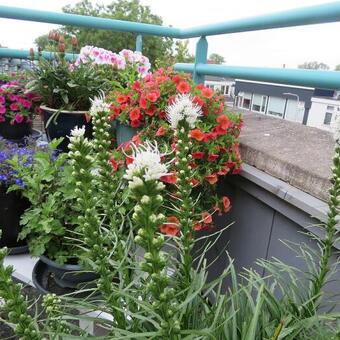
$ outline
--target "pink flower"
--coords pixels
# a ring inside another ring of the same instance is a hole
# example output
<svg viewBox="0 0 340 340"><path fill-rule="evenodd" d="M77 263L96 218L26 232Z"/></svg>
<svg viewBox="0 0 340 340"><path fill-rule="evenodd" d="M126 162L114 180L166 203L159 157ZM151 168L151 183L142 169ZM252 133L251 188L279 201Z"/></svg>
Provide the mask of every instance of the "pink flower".
<svg viewBox="0 0 340 340"><path fill-rule="evenodd" d="M22 123L24 119L24 115L23 117L22 115L17 113L17 115L16 113L14 119L16 123Z"/></svg>
<svg viewBox="0 0 340 340"><path fill-rule="evenodd" d="M18 96L11 93L8 95L8 96L11 102L12 101L13 102L18 100Z"/></svg>
<svg viewBox="0 0 340 340"><path fill-rule="evenodd" d="M10 110L13 111L18 111L19 109L18 105L16 104L18 103L11 103L10 106Z"/></svg>
<svg viewBox="0 0 340 340"><path fill-rule="evenodd" d="M0 104L4 104L5 102L6 101L4 96L0 96Z"/></svg>
<svg viewBox="0 0 340 340"><path fill-rule="evenodd" d="M6 112L6 107L5 106L1 106L0 104L0 114L5 114Z"/></svg>
<svg viewBox="0 0 340 340"><path fill-rule="evenodd" d="M5 117L1 116L0 117L0 123L5 121Z"/></svg>
<svg viewBox="0 0 340 340"><path fill-rule="evenodd" d="M23 99L21 102L21 104L22 104L24 108L29 109L31 108L32 103L28 100Z"/></svg>

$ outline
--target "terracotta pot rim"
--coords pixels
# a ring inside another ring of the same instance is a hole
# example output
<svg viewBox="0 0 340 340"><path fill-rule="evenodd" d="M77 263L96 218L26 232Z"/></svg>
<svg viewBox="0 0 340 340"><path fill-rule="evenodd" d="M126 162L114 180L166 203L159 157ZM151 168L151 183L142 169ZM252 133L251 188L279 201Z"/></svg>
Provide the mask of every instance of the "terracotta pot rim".
<svg viewBox="0 0 340 340"><path fill-rule="evenodd" d="M87 111L72 111L56 109L51 108L45 105L40 105L40 109L50 112L57 112L59 111L61 113L73 115L79 115L86 114L89 112Z"/></svg>

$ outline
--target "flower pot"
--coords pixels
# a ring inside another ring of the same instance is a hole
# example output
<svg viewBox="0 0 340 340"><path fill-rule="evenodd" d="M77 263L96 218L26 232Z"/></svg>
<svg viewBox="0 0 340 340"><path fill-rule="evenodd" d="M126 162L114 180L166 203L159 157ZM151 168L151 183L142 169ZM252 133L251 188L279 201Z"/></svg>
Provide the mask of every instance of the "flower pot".
<svg viewBox="0 0 340 340"><path fill-rule="evenodd" d="M7 247L14 250L14 252L19 253L13 248L21 249L25 252L26 241L22 240L18 241L18 235L21 230L20 221L21 216L24 212L29 206L29 202L26 198L22 197L19 192L13 191L8 193L6 192L8 188L6 186L0 185L0 228L2 232L2 235L0 239L0 247Z"/></svg>
<svg viewBox="0 0 340 340"><path fill-rule="evenodd" d="M57 148L64 152L69 152L68 147L69 141L68 136L70 136L72 129L77 126L80 127L85 126L85 137L92 138L92 123L87 121L85 116L87 112L83 111L69 111L52 109L45 106L40 106L43 113L43 117L45 129L48 139L51 140L57 138L63 137L64 139Z"/></svg>
<svg viewBox="0 0 340 340"><path fill-rule="evenodd" d="M23 139L25 137L31 135L32 131L31 126L31 122L27 122L27 121L20 123L16 123L12 124L10 123L10 119L6 117L4 122L0 122L0 136L1 136L6 139L13 141L19 141Z"/></svg>
<svg viewBox="0 0 340 340"><path fill-rule="evenodd" d="M131 140L134 135L136 135L137 132L140 131L140 128L133 128L128 125L124 124L121 123L117 121L116 126L116 133L117 145L119 145L123 143L125 143Z"/></svg>
<svg viewBox="0 0 340 340"><path fill-rule="evenodd" d="M91 272L84 271L81 266L73 264L67 264L61 265L51 260L47 256L40 256L40 260L46 264L48 268L48 271L52 273L55 281L60 287L65 288L76 288L83 284L92 282L98 278L98 274Z"/></svg>

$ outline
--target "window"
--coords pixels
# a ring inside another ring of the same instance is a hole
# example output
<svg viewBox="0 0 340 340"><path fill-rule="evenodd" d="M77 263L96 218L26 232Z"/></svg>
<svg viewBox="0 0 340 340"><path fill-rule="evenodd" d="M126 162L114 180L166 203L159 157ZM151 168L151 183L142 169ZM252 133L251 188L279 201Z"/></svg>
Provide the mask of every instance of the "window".
<svg viewBox="0 0 340 340"><path fill-rule="evenodd" d="M250 93L243 92L239 92L238 99L238 107L246 109L250 109L250 106L252 94Z"/></svg>
<svg viewBox="0 0 340 340"><path fill-rule="evenodd" d="M334 111L334 106L327 106L327 111Z"/></svg>
<svg viewBox="0 0 340 340"><path fill-rule="evenodd" d="M330 125L332 118L332 113L330 112L326 112L324 119L324 124L326 125Z"/></svg>
<svg viewBox="0 0 340 340"><path fill-rule="evenodd" d="M252 110L258 112L265 113L267 106L267 101L268 97L267 96L263 96L258 94L254 94L253 96L252 105Z"/></svg>
<svg viewBox="0 0 340 340"><path fill-rule="evenodd" d="M276 97L270 97L268 105L268 114L274 116L278 117L283 118L283 116L285 108L286 100L282 98Z"/></svg>
<svg viewBox="0 0 340 340"><path fill-rule="evenodd" d="M221 87L221 94L225 94L225 87L223 84Z"/></svg>

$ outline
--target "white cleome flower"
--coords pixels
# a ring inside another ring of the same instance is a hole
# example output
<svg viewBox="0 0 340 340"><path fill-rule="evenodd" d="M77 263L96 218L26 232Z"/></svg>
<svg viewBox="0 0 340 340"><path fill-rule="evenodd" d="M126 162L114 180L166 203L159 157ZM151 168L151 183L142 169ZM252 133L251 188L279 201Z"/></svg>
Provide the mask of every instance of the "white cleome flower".
<svg viewBox="0 0 340 340"><path fill-rule="evenodd" d="M105 102L105 95L103 91L101 94L102 95L97 96L93 99L90 99L91 103L91 107L89 111L89 114L92 116L96 116L99 112L103 112L108 113L110 110L110 106L109 104Z"/></svg>
<svg viewBox="0 0 340 340"><path fill-rule="evenodd" d="M194 128L197 120L202 114L201 108L198 105L194 104L190 95L191 94L180 94L175 97L174 103L166 108L167 119L173 129L177 129L179 121L185 120L189 124L190 128Z"/></svg>
<svg viewBox="0 0 340 340"><path fill-rule="evenodd" d="M340 114L338 115L337 115L332 126L334 140L339 144L340 144Z"/></svg>
<svg viewBox="0 0 340 340"><path fill-rule="evenodd" d="M157 143L152 144L151 142L146 141L144 145L137 147L132 143L133 150L133 154L131 156L133 159L133 163L129 164L124 177L129 180L135 181L135 177L143 174L144 181L157 180L163 176L167 174L168 168L167 164L162 163L161 159L161 155L158 149Z"/></svg>

